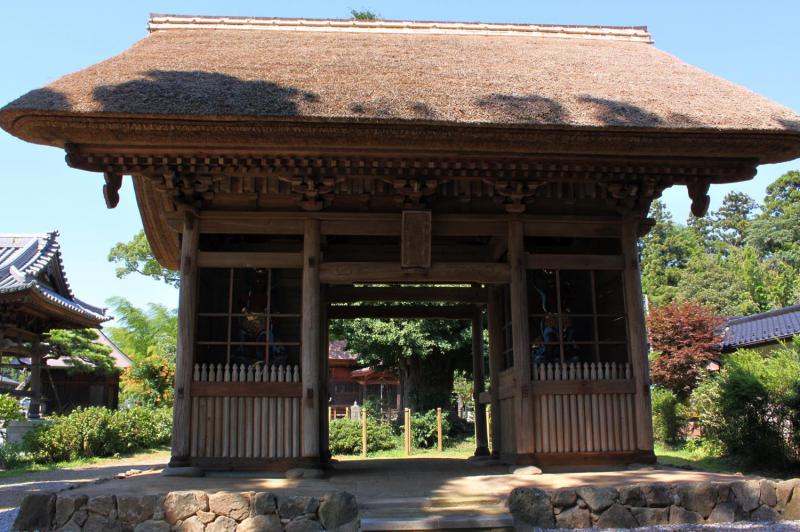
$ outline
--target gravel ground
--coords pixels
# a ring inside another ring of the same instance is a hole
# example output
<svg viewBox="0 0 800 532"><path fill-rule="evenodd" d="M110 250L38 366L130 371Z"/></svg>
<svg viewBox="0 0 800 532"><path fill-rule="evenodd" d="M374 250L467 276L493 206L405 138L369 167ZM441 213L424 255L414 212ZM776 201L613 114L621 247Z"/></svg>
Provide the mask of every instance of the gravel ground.
<svg viewBox="0 0 800 532"><path fill-rule="evenodd" d="M44 492L56 492L114 477L132 469L145 470L153 468L162 468L169 459L169 451L153 453L145 453L113 461L108 461L79 468L31 472L8 478L0 479L0 532L6 532L10 530L17 513L17 508L25 496L31 493Z"/></svg>

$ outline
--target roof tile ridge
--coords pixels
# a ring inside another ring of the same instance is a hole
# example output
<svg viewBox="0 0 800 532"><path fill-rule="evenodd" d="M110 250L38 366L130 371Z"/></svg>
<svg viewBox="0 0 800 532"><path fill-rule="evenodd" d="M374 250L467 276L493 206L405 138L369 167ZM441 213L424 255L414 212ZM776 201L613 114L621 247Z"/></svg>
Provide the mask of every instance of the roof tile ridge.
<svg viewBox="0 0 800 532"><path fill-rule="evenodd" d="M767 318L779 316L795 312L800 312L800 304L795 304L784 307L746 316L740 316L728 319L728 326L733 325L737 325L756 321Z"/></svg>
<svg viewBox="0 0 800 532"><path fill-rule="evenodd" d="M148 31L152 33L157 31L183 29L218 29L300 31L361 32L417 34L453 34L506 35L621 40L648 43L653 43L652 37L646 26L575 25L444 21L388 20L327 19L262 17L178 15L151 13L148 22Z"/></svg>

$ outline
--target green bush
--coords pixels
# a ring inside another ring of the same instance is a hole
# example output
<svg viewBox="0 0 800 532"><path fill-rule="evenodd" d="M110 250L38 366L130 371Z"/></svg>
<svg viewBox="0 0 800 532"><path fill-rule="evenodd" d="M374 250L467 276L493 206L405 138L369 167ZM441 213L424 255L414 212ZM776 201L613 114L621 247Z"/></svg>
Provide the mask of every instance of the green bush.
<svg viewBox="0 0 800 532"><path fill-rule="evenodd" d="M432 409L423 414L421 413L413 413L411 417L412 445L417 448L431 448L437 445L438 436L437 411ZM448 443L450 428L450 422L444 414L442 420L443 446Z"/></svg>
<svg viewBox="0 0 800 532"><path fill-rule="evenodd" d="M92 407L84 409L77 409L65 416L52 416L49 423L39 425L25 436L23 448L28 451L37 462L53 462L92 457L105 457L170 443L171 429L171 409L154 409L143 407L114 411L101 407Z"/></svg>
<svg viewBox="0 0 800 532"><path fill-rule="evenodd" d="M362 449L362 421L342 418L330 422L329 429L329 449L332 454L359 454ZM368 418L367 423L367 452L372 452L391 449L395 447L395 438L391 426L387 423Z"/></svg>
<svg viewBox="0 0 800 532"><path fill-rule="evenodd" d="M657 441L670 445L676 445L684 440L684 430L688 421L687 408L682 404L671 390L658 386L652 386L651 391L651 399L654 437Z"/></svg>
<svg viewBox="0 0 800 532"><path fill-rule="evenodd" d="M784 347L772 352L766 357L756 352L744 350L731 354L726 358L718 375L704 379L692 395L692 400L700 410L700 423L706 439L718 442L725 454L746 465L756 464L782 467L798 462L798 431L800 424L800 352L797 348Z"/></svg>
<svg viewBox="0 0 800 532"><path fill-rule="evenodd" d="M0 393L0 427L5 428L10 421L21 421L25 419L18 401L12 396L10 394Z"/></svg>
<svg viewBox="0 0 800 532"><path fill-rule="evenodd" d="M22 449L21 445L5 442L0 444L0 468L5 470L12 469L21 465L26 461L22 453Z"/></svg>

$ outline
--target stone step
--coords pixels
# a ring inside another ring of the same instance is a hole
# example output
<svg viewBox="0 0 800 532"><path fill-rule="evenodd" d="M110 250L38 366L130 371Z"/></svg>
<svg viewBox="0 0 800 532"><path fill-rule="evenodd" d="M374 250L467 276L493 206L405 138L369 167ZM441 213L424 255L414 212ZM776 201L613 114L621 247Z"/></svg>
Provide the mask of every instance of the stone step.
<svg viewBox="0 0 800 532"><path fill-rule="evenodd" d="M423 531L432 530L449 531L482 530L500 531L513 530L513 520L509 514L500 514L496 515L430 515L423 517L407 517L403 518L393 517L362 517L361 524L363 532L380 531Z"/></svg>

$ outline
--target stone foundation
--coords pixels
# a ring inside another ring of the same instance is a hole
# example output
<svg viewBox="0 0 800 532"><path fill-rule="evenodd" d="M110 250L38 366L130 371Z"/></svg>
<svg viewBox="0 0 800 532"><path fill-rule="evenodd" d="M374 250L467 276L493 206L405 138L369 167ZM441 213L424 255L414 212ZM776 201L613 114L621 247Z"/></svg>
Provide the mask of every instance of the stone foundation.
<svg viewBox="0 0 800 532"><path fill-rule="evenodd" d="M618 488L588 486L564 489L548 493L540 489L523 487L514 489L508 499L509 510L513 517L516 529L522 530L534 527L549 528L621 528L673 524L705 524L743 521L800 520L800 478L777 482L766 480L745 480L729 482L709 482L674 484L648 484Z"/></svg>
<svg viewBox="0 0 800 532"><path fill-rule="evenodd" d="M154 532L317 532L327 530L339 532L359 532L360 522L355 497L345 492L330 493L322 497L298 496L278 497L266 492L220 492L209 494L203 491L169 492L166 496L148 495L106 495L90 497L69 493L28 495L24 500L12 530L19 531Z"/></svg>

